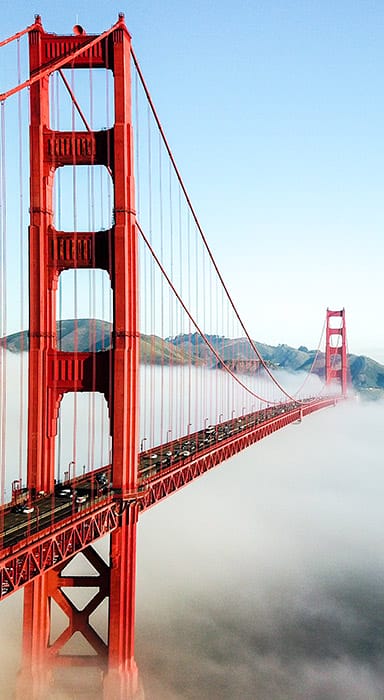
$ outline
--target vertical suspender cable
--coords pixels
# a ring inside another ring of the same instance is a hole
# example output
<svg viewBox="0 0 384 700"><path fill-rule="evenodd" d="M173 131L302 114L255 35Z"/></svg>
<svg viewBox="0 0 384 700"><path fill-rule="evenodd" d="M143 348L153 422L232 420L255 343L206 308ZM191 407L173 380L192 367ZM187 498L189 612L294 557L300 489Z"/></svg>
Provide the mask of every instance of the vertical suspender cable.
<svg viewBox="0 0 384 700"><path fill-rule="evenodd" d="M134 100L135 130L134 128L135 146L134 150L135 166L135 182L136 204L137 215L140 219L141 213L141 178L140 157L141 153L140 142L140 129L139 106L138 80L137 71L134 69L134 90L133 94ZM140 395L139 399L140 413L140 420L143 415L143 405L145 410L145 395L143 396L140 379L142 375L141 365L144 361L141 350L143 346L143 326L141 321L140 326L140 340L139 363L139 389ZM140 311L139 318L141 319L142 303L143 299L141 295L145 292L145 287L141 278L146 265L145 260L145 255L141 255L142 246L139 245L139 267L140 273L139 282L141 294L139 294L139 301ZM141 419L139 422L139 432L138 436L139 442L137 446L138 451L140 451L140 447L143 436L143 425ZM144 299L144 310L146 307L146 303ZM144 366L144 377L146 368Z"/></svg>
<svg viewBox="0 0 384 700"><path fill-rule="evenodd" d="M175 437L174 432L174 401L173 397L174 385L174 353L173 355L174 346L172 342L171 347L172 352L169 365L170 369L169 373L168 392L168 413L169 417L168 422L169 429L171 437ZM172 279L174 274L173 253L173 213L172 180L172 173L171 164L169 163L168 171L169 183L169 226L170 248L170 272ZM169 337L173 339L173 297L172 292L169 288L168 293L168 303L169 325Z"/></svg>
<svg viewBox="0 0 384 700"><path fill-rule="evenodd" d="M78 290L77 267L77 176L76 165L75 148L73 148L72 181L73 220L74 244L75 249L73 279L74 320L74 353L77 354L79 347L78 303ZM74 473L76 469L77 449L77 425L78 405L77 388L75 383L73 399L73 415L74 413L73 430L72 459ZM76 123L75 119L76 115L74 102L72 100L71 112L72 110L72 138L75 138ZM75 92L75 73L74 66L72 63L71 78L71 87L73 92Z"/></svg>
<svg viewBox="0 0 384 700"><path fill-rule="evenodd" d="M148 298L150 302L150 333L151 337L150 348L150 364L149 401L149 443L153 446L155 426L155 385L154 381L155 345L154 325L155 311L155 271L152 263L150 269L149 292ZM148 159L148 210L149 232L150 240L152 240L153 227L152 186L152 142L151 137L150 114L149 108L147 105L147 137Z"/></svg>
<svg viewBox="0 0 384 700"><path fill-rule="evenodd" d="M91 339L92 357L92 382L90 402L90 461L89 468L93 470L95 467L95 429L96 407L96 351L97 347L96 338L96 315L96 273L95 244L92 247L92 267L90 271L90 283L91 319L92 335ZM96 229L95 222L95 166L93 161L90 167L90 229L92 233L93 240L95 240ZM94 129L94 100L93 81L92 62L89 70L90 92L89 98L90 104L90 128Z"/></svg>
<svg viewBox="0 0 384 700"><path fill-rule="evenodd" d="M184 270L183 267L183 235L182 212L182 202L181 193L179 189L179 199L178 203L179 207L179 228L178 232L179 238L179 258L180 280L180 289L182 295L183 293ZM179 389L180 401L180 419L178 433L181 435L185 434L185 392L184 388L185 368L183 364L180 373L180 385ZM182 310L180 310L180 327L184 332L183 315ZM187 353L189 352L189 348L187 346Z"/></svg>
<svg viewBox="0 0 384 700"><path fill-rule="evenodd" d="M6 144L5 131L6 127L5 112L5 103L1 102L0 109L1 151L0 162L0 198L1 212L0 225L1 229L0 242L0 298L1 302L0 337L4 338L0 356L1 362L0 370L1 422L0 428L1 432L0 459L1 464L0 483L0 503L4 503L4 496L6 480L6 449L7 427L7 346L6 338L7 330L7 281L6 272L7 250L7 204L6 197L7 193L6 188Z"/></svg>
<svg viewBox="0 0 384 700"><path fill-rule="evenodd" d="M21 338L20 374L19 395L19 471L18 476L20 481L23 475L25 436L25 418L24 393L25 387L24 364L25 339L24 330L24 296L25 292L24 283L24 202L23 175L24 171L23 164L22 96L22 92L18 92L18 137L19 145L19 217L20 265L19 269L20 281L20 330L22 331ZM18 83L21 84L21 64L20 41L18 38L17 43L17 63Z"/></svg>
<svg viewBox="0 0 384 700"><path fill-rule="evenodd" d="M188 343L190 350L189 354L188 373L188 387L187 391L188 403L187 414L188 426L187 433L189 434L191 426L191 418L192 382L192 378L191 373L193 352L192 333L191 321L188 318L188 329L189 343ZM187 284L188 284L187 288L188 308L191 309L191 243L190 220L189 212L187 210Z"/></svg>
<svg viewBox="0 0 384 700"><path fill-rule="evenodd" d="M55 222L55 227L60 231L62 227L62 202L61 179L61 168L57 168L55 174ZM62 410L61 408L58 423L57 475L57 479L60 480L62 473L62 434L63 430L62 425ZM62 351L62 330L63 308L63 285L61 276L60 274L58 287L59 291L58 307L59 309L59 322L58 349ZM54 86L56 83L56 119L55 128L60 131L60 91L59 74L56 72L56 80Z"/></svg>
<svg viewBox="0 0 384 700"><path fill-rule="evenodd" d="M112 199L112 182L111 177L107 177L107 198L108 228L108 237L109 283L109 327L111 330L109 338L111 350L114 342L113 330L112 326L113 322L113 311L114 295L111 284L112 276L112 228L114 224L114 202ZM111 120L110 107L110 98L111 92L110 83L109 58L107 51L106 64L106 96L107 112L106 117L108 130L107 131L107 169L110 174L112 162L111 151L112 147L110 127L112 122L114 122L114 113ZM108 397L108 401L109 413L106 412L106 408L104 404L103 417L109 417L108 454L108 463L112 462L112 452L113 448L111 434L112 397L111 393ZM112 392L113 378L112 362L109 362L109 374L108 385Z"/></svg>
<svg viewBox="0 0 384 700"><path fill-rule="evenodd" d="M165 388L164 385L164 354L165 350L164 335L164 279L160 275L160 307L159 311L160 317L161 358L160 367L160 396L159 439L159 443L163 443L166 439L164 435ZM164 242L163 219L163 194L162 171L162 144L160 135L159 134L158 149L158 164L159 176L158 180L159 184L159 218L160 240L160 250L161 258L164 259Z"/></svg>

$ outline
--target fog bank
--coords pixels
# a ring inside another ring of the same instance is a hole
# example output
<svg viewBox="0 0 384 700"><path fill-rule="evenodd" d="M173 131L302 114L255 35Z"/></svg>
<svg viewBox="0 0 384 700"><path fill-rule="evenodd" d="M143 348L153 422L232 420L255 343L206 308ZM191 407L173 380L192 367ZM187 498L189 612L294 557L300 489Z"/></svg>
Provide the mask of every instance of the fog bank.
<svg viewBox="0 0 384 700"><path fill-rule="evenodd" d="M361 404L352 401L307 417L300 425L292 425L241 453L141 516L138 529L137 631L137 659L147 700L382 700L384 693L384 590L382 584L384 577L382 493L384 484L382 461L384 404ZM21 595L0 604L0 637L5 663L0 670L3 698L11 698L19 663L21 628ZM101 697L93 682L90 690L81 671L63 674L48 697L63 700L80 697L91 700Z"/></svg>
<svg viewBox="0 0 384 700"><path fill-rule="evenodd" d="M245 451L188 488L142 516L139 532L138 621L138 659L145 683L147 700L178 699L237 700L382 700L384 692L383 656L384 652L384 560L381 534L383 525L382 505L383 477L381 464L383 404L363 405L352 403L319 413Z"/></svg>

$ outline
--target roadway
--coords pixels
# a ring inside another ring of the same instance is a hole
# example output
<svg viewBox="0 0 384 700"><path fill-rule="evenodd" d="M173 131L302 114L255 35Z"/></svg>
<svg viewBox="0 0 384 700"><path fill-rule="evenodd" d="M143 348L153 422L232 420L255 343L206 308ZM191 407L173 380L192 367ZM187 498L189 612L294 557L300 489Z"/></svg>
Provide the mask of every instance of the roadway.
<svg viewBox="0 0 384 700"><path fill-rule="evenodd" d="M41 494L34 498L27 492L19 492L13 502L3 507L0 512L0 543L3 554L0 558L0 564L11 556L16 557L32 542L37 543L73 523L74 528L97 512L112 508L117 515L123 504L135 501L144 509L155 502L155 496L149 495L160 481L164 483L173 475L215 454L221 453L223 445L234 445L245 438L259 433L264 437L263 426L283 427L282 422L300 420L302 415L334 403L341 397L312 397L303 402L292 401L253 412L205 427L200 430L142 452L138 456L138 480L136 492L124 496L113 489L111 464L66 482L56 484L54 493ZM165 496L185 484L185 480L170 487ZM188 480L198 475L196 471ZM220 456L219 461L225 458Z"/></svg>

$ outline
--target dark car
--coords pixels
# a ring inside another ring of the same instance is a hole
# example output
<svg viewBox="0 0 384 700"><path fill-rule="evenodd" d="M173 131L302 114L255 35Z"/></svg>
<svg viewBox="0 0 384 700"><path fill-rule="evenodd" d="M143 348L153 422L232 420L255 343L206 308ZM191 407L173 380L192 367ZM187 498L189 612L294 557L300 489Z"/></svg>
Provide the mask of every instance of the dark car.
<svg viewBox="0 0 384 700"><path fill-rule="evenodd" d="M18 514L28 515L34 512L35 511L35 507L26 503L22 504L17 504L11 508L12 512Z"/></svg>
<svg viewBox="0 0 384 700"><path fill-rule="evenodd" d="M106 473L102 472L95 475L97 476L95 477L98 489L101 492L105 491L109 486L109 481Z"/></svg>

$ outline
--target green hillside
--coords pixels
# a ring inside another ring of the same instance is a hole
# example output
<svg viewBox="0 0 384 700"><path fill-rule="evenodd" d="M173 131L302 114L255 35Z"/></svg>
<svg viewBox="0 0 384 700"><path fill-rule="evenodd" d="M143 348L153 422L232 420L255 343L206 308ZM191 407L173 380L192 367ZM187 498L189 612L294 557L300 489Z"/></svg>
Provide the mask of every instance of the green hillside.
<svg viewBox="0 0 384 700"><path fill-rule="evenodd" d="M158 336L141 335L140 359L143 364L181 365L191 363L208 367L217 367L219 361L198 333L178 335L174 337L163 339ZM58 347L64 351L100 351L109 349L111 342L111 324L99 320L89 319L70 320L59 321L57 325ZM349 354L350 377L354 388L365 397L375 399L384 396L384 366L371 358ZM273 368L279 368L292 372L300 371L308 372L314 362L316 352L303 346L296 349L284 344L273 346L255 341L257 347L265 361ZM222 336L209 335L208 340L222 359L232 367L240 366L242 372L256 372L260 369L246 338L233 339ZM15 353L28 349L28 331L23 331L0 339L0 345ZM324 376L324 353L319 353L312 370L320 376Z"/></svg>

